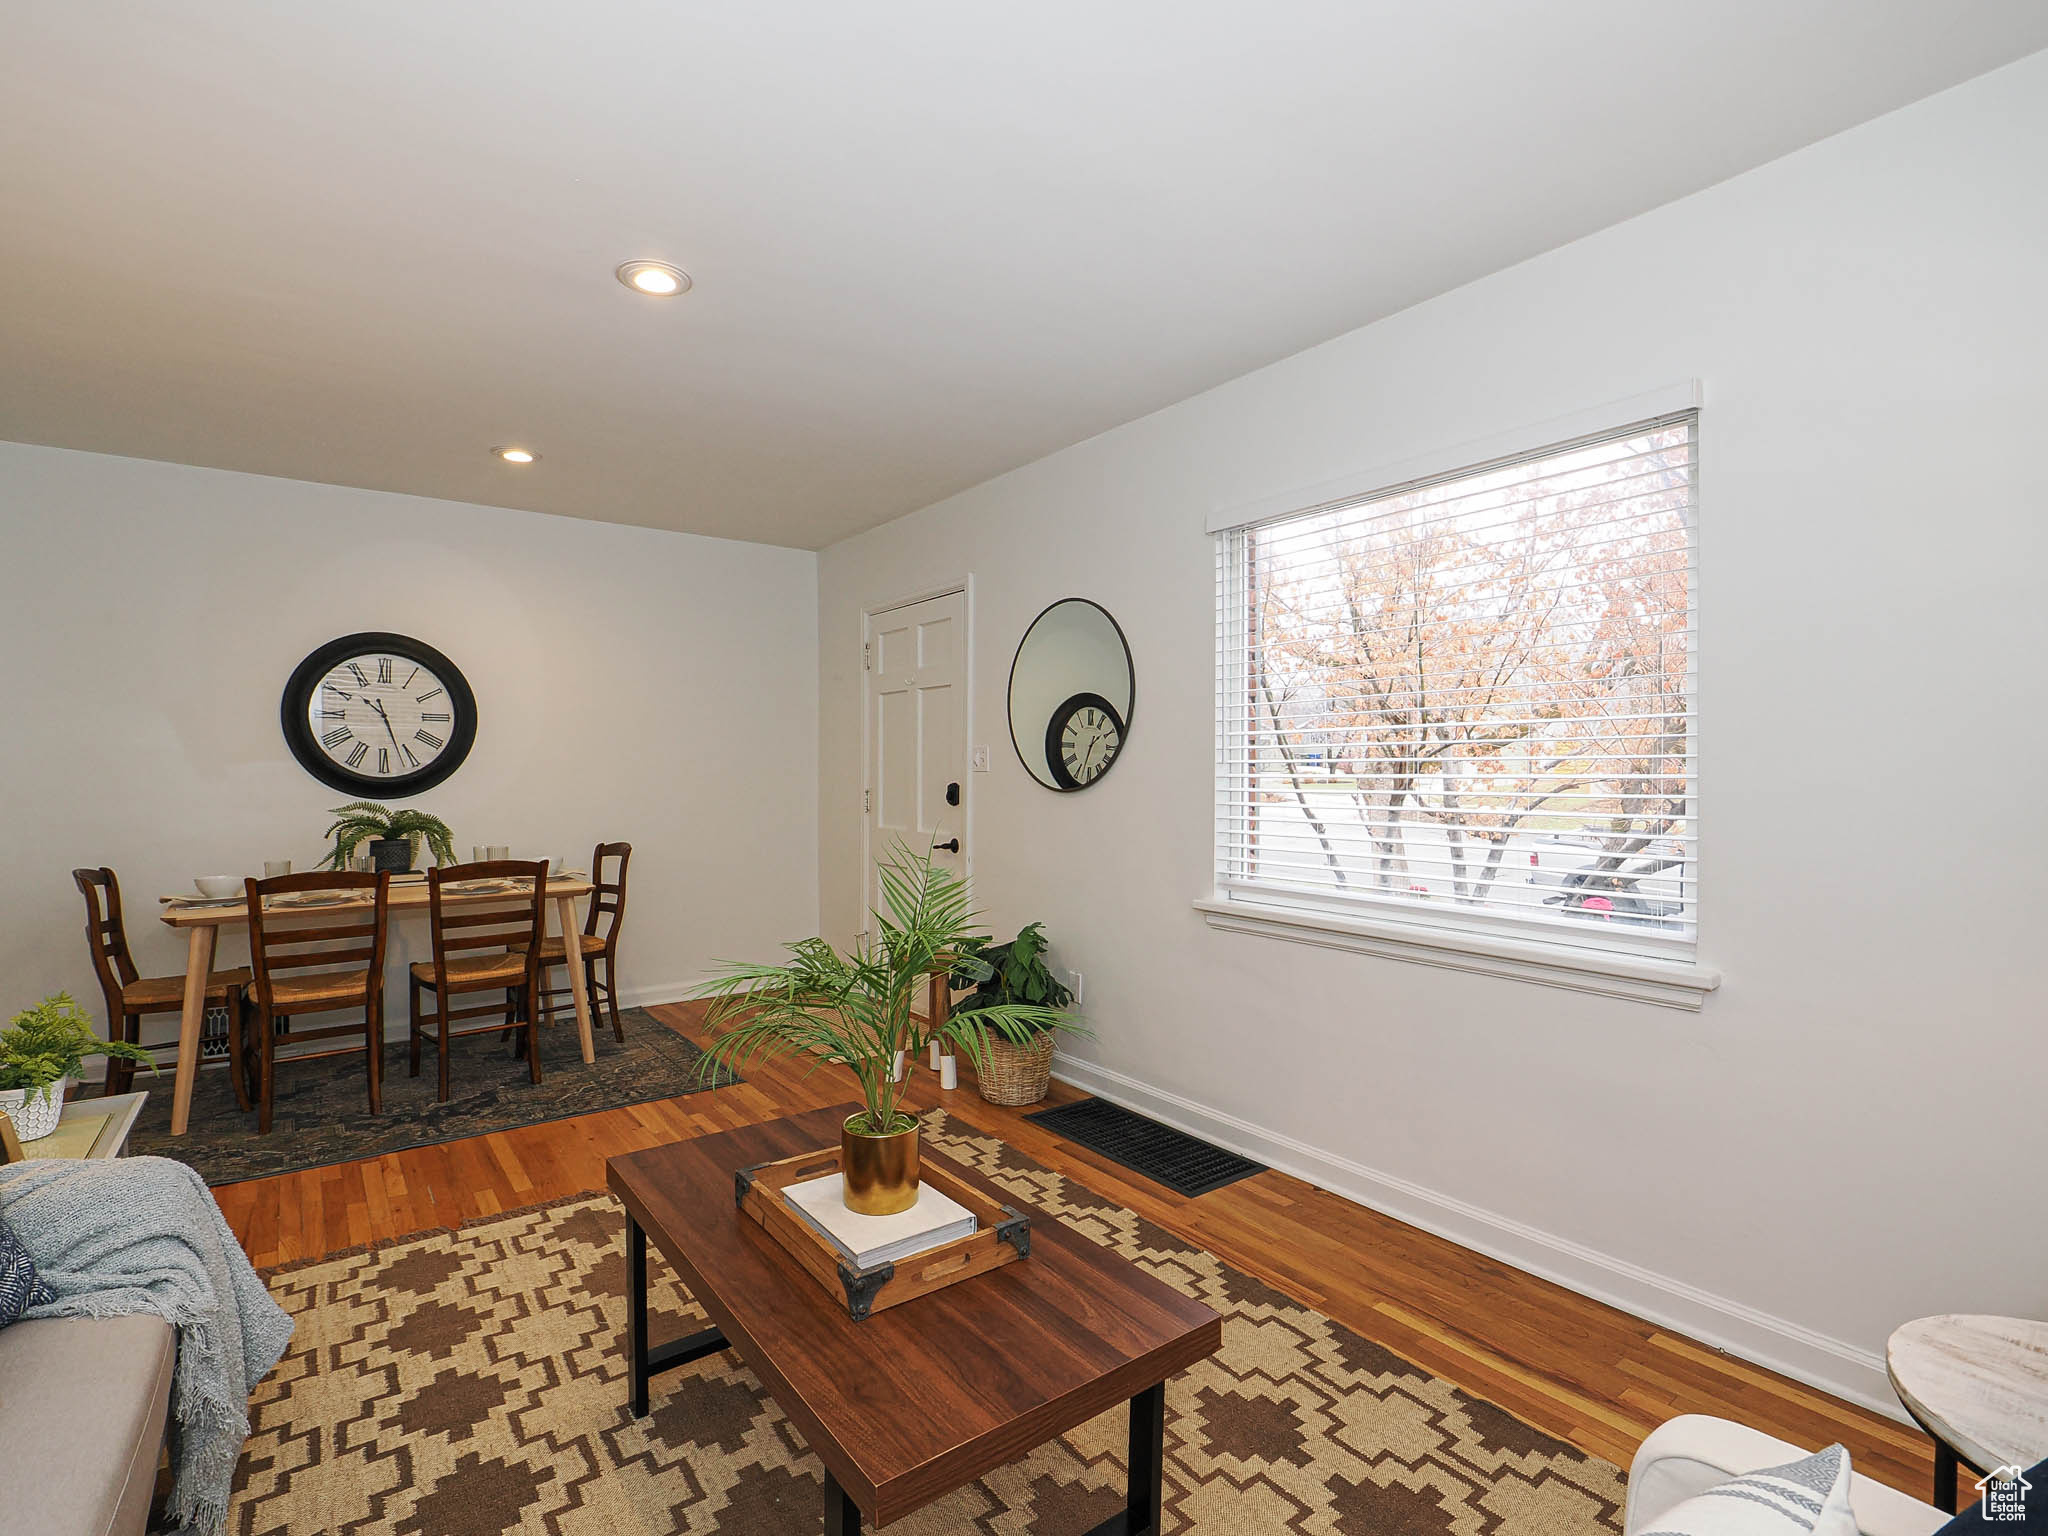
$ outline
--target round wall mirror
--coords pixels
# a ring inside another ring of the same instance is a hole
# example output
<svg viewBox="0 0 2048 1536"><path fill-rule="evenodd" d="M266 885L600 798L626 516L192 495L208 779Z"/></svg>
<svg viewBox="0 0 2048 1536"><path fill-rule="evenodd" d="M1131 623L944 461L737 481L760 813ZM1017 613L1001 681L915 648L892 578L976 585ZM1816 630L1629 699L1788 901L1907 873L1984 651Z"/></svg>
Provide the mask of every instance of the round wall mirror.
<svg viewBox="0 0 2048 1536"><path fill-rule="evenodd" d="M1134 699L1134 676L1129 648L1121 629L1105 608L1085 598L1066 598L1045 609L1027 631L1016 653L1010 679L1008 706L1012 743L1029 774L1046 787L1063 792L1084 789L1104 776L1122 751L1130 728Z"/></svg>

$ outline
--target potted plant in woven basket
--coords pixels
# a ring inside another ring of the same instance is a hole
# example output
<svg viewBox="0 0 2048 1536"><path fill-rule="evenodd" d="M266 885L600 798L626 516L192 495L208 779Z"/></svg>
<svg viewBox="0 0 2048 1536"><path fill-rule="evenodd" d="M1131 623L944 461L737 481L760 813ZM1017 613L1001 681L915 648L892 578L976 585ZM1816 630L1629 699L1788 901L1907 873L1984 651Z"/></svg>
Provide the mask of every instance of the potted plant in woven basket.
<svg viewBox="0 0 2048 1536"><path fill-rule="evenodd" d="M14 1124L17 1136L23 1142L40 1139L56 1130L69 1080L76 1077L86 1057L96 1055L120 1058L157 1070L153 1057L143 1048L126 1042L100 1040L90 1019L67 993L60 992L17 1014L0 1034L0 1108Z"/></svg>
<svg viewBox="0 0 2048 1536"><path fill-rule="evenodd" d="M862 1214L885 1215L908 1209L917 1201L919 1121L902 1107L906 1090L925 1046L938 1039L959 1047L980 1070L1002 1042L1026 1042L1059 1028L1078 1028L1078 1020L1050 1005L998 1000L970 1013L956 1013L935 1025L912 1010L934 974L984 979L989 967L973 956L989 939L977 930L963 879L899 843L877 870L885 909L871 912L871 930L844 954L819 937L788 944L792 960L780 965L730 964L698 994L711 1000L705 1023L717 1034L699 1065L700 1076L716 1083L723 1067L736 1074L758 1057L809 1056L817 1065L838 1064L852 1070L866 1107L843 1126L841 1144L845 1205Z"/></svg>
<svg viewBox="0 0 2048 1536"><path fill-rule="evenodd" d="M1064 1010L1072 1004L1072 993L1043 962L1047 946L1042 923L1033 922L1006 944L977 946L970 954L987 972L979 976L956 968L952 978L954 986L973 985L976 990L953 1006L954 1013L968 1015L993 1007L1022 1004L1041 1009ZM990 1104L1015 1106L1039 1102L1048 1093L1055 1042L1054 1026L1032 1030L1028 1037L1011 1034L990 1037L984 1059L976 1062L978 1092Z"/></svg>

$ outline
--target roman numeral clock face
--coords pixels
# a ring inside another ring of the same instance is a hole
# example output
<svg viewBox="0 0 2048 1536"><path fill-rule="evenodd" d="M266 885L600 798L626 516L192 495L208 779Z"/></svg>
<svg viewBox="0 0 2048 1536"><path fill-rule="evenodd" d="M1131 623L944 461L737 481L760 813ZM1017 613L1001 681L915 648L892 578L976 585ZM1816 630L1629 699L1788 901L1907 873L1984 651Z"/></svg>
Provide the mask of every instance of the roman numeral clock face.
<svg viewBox="0 0 2048 1536"><path fill-rule="evenodd" d="M1113 705L1099 694L1085 693L1072 696L1055 711L1048 727L1046 745L1047 760L1059 788L1072 790L1088 787L1108 771L1122 748L1125 726Z"/></svg>
<svg viewBox="0 0 2048 1536"><path fill-rule="evenodd" d="M466 756L475 734L475 702L466 680L443 654L407 636L371 633L345 637L319 649L299 665L285 691L281 721L295 756L316 778L335 788L393 796L430 787L452 774Z"/></svg>
<svg viewBox="0 0 2048 1536"><path fill-rule="evenodd" d="M446 685L424 665L388 654L367 654L349 659L328 672L309 706L310 722L329 758L362 775L374 774L380 780L411 774L435 760L447 748L453 719Z"/></svg>

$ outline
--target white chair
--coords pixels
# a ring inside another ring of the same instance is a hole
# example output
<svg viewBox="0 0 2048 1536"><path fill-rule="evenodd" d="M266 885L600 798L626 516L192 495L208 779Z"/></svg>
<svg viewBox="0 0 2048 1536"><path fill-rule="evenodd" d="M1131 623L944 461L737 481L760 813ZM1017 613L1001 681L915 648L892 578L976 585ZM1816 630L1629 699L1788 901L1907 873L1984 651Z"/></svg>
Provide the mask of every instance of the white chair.
<svg viewBox="0 0 2048 1536"><path fill-rule="evenodd" d="M1810 1452L1745 1425L1706 1415L1685 1415L1664 1423L1644 1440L1630 1466L1623 1536L1637 1536L1682 1501L1732 1478L1796 1460ZM1859 1530L1866 1536L1931 1536L1953 1518L1934 1507L1852 1471L1851 1502Z"/></svg>

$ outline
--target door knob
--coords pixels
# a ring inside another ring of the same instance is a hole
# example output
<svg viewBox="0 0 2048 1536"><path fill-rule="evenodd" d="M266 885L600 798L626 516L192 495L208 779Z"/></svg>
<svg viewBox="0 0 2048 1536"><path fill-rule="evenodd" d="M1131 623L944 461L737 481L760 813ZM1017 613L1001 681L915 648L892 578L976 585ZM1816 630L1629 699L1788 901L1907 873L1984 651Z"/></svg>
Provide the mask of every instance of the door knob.
<svg viewBox="0 0 2048 1536"><path fill-rule="evenodd" d="M960 840L957 836L946 842L934 844L935 851L947 851L955 854L959 853L961 846Z"/></svg>

